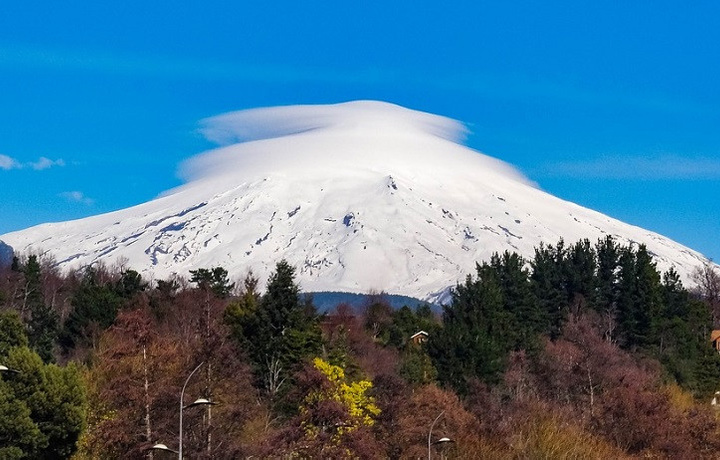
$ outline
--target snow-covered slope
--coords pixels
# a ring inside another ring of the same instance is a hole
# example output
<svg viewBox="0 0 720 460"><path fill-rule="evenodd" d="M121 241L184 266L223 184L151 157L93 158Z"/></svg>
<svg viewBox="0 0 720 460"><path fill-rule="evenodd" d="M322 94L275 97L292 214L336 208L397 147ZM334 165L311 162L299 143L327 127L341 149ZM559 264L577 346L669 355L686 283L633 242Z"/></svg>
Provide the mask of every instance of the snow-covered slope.
<svg viewBox="0 0 720 460"><path fill-rule="evenodd" d="M364 101L325 106L296 106L249 110L222 115L203 122L207 137L225 146L187 160L180 168L187 183L152 201L127 209L75 221L42 225L0 236L18 252L49 250L64 269L82 266L101 260L110 263L125 257L128 266L156 279L174 274L187 275L190 269L222 265L238 278L251 269L264 280L282 257L295 266L303 290L364 292L378 290L436 301L453 285L474 270L475 263L498 251L513 250L530 257L541 242L556 243L561 237L570 243L585 237L593 241L610 234L623 243L644 242L663 270L673 266L685 277L706 259L702 255L664 237L560 199L541 191L509 165L459 144L465 132L463 125L450 119L379 102Z"/></svg>

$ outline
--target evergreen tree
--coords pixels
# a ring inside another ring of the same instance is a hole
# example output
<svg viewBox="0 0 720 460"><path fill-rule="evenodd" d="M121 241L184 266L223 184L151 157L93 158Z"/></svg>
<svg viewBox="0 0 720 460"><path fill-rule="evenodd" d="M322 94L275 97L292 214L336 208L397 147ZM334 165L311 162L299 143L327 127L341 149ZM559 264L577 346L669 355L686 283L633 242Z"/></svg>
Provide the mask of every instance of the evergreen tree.
<svg viewBox="0 0 720 460"><path fill-rule="evenodd" d="M605 239L599 240L596 246L597 268L595 279L595 287L593 299L593 305L596 311L600 313L604 323L604 335L606 340L613 341L616 339L616 331L618 319L619 281L618 275L619 271L619 249L611 236L607 236Z"/></svg>
<svg viewBox="0 0 720 460"><path fill-rule="evenodd" d="M706 347L701 357L695 362L694 371L694 378L696 382L695 386L696 393L699 397L709 399L719 388L718 382L720 382L720 354L708 347Z"/></svg>
<svg viewBox="0 0 720 460"><path fill-rule="evenodd" d="M655 264L644 245L640 245L636 251L631 248L622 248L620 256L620 293L618 305L619 318L625 346L631 348L646 346L656 342L660 326L659 322L663 314L663 309L660 285L660 276L656 269Z"/></svg>
<svg viewBox="0 0 720 460"><path fill-rule="evenodd" d="M532 270L530 277L532 292L545 323L543 331L554 338L559 336L564 321L569 311L569 303L566 288L567 282L563 268L565 261L564 243L561 239L556 246L541 244L539 248L535 248L535 256L531 263Z"/></svg>
<svg viewBox="0 0 720 460"><path fill-rule="evenodd" d="M0 313L0 362L20 372L14 374L0 375L0 458L24 458L54 459L69 458L76 449L76 444L85 424L84 415L85 393L77 367L72 365L62 368L52 364L45 365L37 354L28 348L21 321L12 313Z"/></svg>
<svg viewBox="0 0 720 460"><path fill-rule="evenodd" d="M136 294L143 291L147 288L147 283L144 282L140 274L134 270L129 269L124 271L116 284L115 289L117 294L125 299L130 299Z"/></svg>
<svg viewBox="0 0 720 460"><path fill-rule="evenodd" d="M468 380L475 378L490 382L497 382L504 367L506 356L514 341L508 337L513 336L514 319L511 313L504 310L501 290L494 272L488 265L477 265L477 279L468 276L464 284L460 284L452 291L452 302L443 309L443 328L438 330L428 343L428 351L438 372L438 379L443 383L451 386L462 392L466 390Z"/></svg>
<svg viewBox="0 0 720 460"><path fill-rule="evenodd" d="M281 260L276 266L276 270L270 277L268 281L266 291L261 300L258 312L259 326L259 339L263 341L263 353L266 357L275 355L280 357L287 366L291 366L312 355L320 349L321 341L317 314L312 304L302 303L299 297L299 287L295 282L295 269L286 260Z"/></svg>
<svg viewBox="0 0 720 460"><path fill-rule="evenodd" d="M46 363L54 360L53 351L54 345L58 335L58 316L45 301L42 288L41 273L41 268L36 255L30 255L22 270L25 279L24 290L24 300L25 308L29 315L27 322L27 331L31 349L35 350Z"/></svg>
<svg viewBox="0 0 720 460"><path fill-rule="evenodd" d="M246 277L243 283L243 290L240 296L227 305L224 315L224 322L229 326L231 335L238 343L243 350L249 350L252 346L253 336L257 327L257 311L259 307L261 294L257 291L258 279L250 272Z"/></svg>
<svg viewBox="0 0 720 460"><path fill-rule="evenodd" d="M642 328L641 319L640 307L636 302L636 292L637 270L634 251L630 248L621 248L618 261L620 267L619 274L618 317L618 321L622 337L621 344L626 347L630 348L637 347L640 343L640 332Z"/></svg>
<svg viewBox="0 0 720 460"><path fill-rule="evenodd" d="M276 266L276 270L269 278L266 291L256 306L252 295L229 310L226 317L234 331L236 340L247 347L248 354L255 367L258 377L271 395L275 395L292 369L304 359L318 354L321 348L322 340L316 310L311 303L301 302L299 295L299 288L295 281L294 268L283 259Z"/></svg>
<svg viewBox="0 0 720 460"><path fill-rule="evenodd" d="M82 282L75 292L71 300L73 309L65 323L60 335L60 343L66 351L80 345L90 345L98 334L113 324L123 300L112 285L100 283L98 273L93 267L87 267Z"/></svg>
<svg viewBox="0 0 720 460"><path fill-rule="evenodd" d="M572 302L587 301L592 303L595 284L595 274L597 265L596 254L589 240L585 239L578 242L568 248L564 268L567 281L567 287L568 299Z"/></svg>
<svg viewBox="0 0 720 460"><path fill-rule="evenodd" d="M534 348L537 335L545 331L548 320L548 313L540 308L533 294L528 272L525 266L525 260L516 253L510 253L506 251L500 256L496 254L491 257L490 266L484 270L493 270L501 291L504 311L513 315L514 325L509 332L508 339L514 340L514 348Z"/></svg>
<svg viewBox="0 0 720 460"><path fill-rule="evenodd" d="M199 289L206 291L210 291L219 298L226 298L231 292L235 285L234 283L230 283L227 270L222 267L215 267L211 269L202 268L197 270L191 270L191 282L197 283Z"/></svg>
<svg viewBox="0 0 720 460"><path fill-rule="evenodd" d="M9 312L0 312L0 358L7 356L10 351L10 349L18 347L28 347L28 342L27 335L24 329L22 322L17 314Z"/></svg>
<svg viewBox="0 0 720 460"><path fill-rule="evenodd" d="M424 344L417 344L419 345L410 346L401 354L401 363L399 371L400 375L410 384L416 386L424 385L432 383L437 379L437 371L435 368Z"/></svg>
<svg viewBox="0 0 720 460"><path fill-rule="evenodd" d="M683 318L687 317L687 306L689 298L689 294L683 286L680 276L673 266L668 271L663 274L662 288L663 302L665 306L665 311L668 317L678 317Z"/></svg>
<svg viewBox="0 0 720 460"><path fill-rule="evenodd" d="M38 452L45 446L46 441L36 424L32 420L29 408L23 404L18 404L10 385L0 377L0 458L11 460L16 459L26 459Z"/></svg>
<svg viewBox="0 0 720 460"><path fill-rule="evenodd" d="M717 364L713 356L717 354L708 341L712 328L712 316L710 306L706 303L693 298L683 286L678 273L672 268L663 275L661 291L663 309L660 318L655 318L655 341L652 345L652 349L670 376L681 385L692 390L698 395L707 396L710 388L717 382L713 369ZM702 368L709 366L709 370Z"/></svg>
<svg viewBox="0 0 720 460"><path fill-rule="evenodd" d="M636 296L636 302L639 306L639 321L642 325L641 330L641 334L645 337L641 340L644 345L659 343L658 336L662 328L662 319L666 317L665 306L663 302L661 286L661 276L656 267L656 263L654 262L645 245L640 245L636 253L637 280L636 287L637 291Z"/></svg>
<svg viewBox="0 0 720 460"><path fill-rule="evenodd" d="M388 344L400 349L404 349L407 345L412 335L422 330L431 335L437 327L437 323L434 318L431 310L429 306L419 306L416 312L406 305L391 313L391 321L388 332Z"/></svg>

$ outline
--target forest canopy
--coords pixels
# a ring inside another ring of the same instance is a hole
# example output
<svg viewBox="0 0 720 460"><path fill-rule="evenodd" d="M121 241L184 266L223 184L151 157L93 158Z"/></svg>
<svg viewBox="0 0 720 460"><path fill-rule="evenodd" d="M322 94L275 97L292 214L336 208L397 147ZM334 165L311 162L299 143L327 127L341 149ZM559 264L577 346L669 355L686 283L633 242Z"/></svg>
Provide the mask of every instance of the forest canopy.
<svg viewBox="0 0 720 460"><path fill-rule="evenodd" d="M621 246L609 237L594 243L586 241L539 246L531 260L509 251L478 262L474 271L454 287L448 305L392 308L383 294L368 295L362 308L341 304L321 314L295 281L295 267L279 260L261 292L252 271L240 278L221 267L199 267L183 277L149 281L127 266L106 267L98 264L72 273L58 273L50 256L26 255L0 271L0 366L0 427L0 458L161 458L152 447L159 443L178 449L179 402L183 409L183 453L186 458L413 458L444 454L450 458L556 458L707 457L720 450L718 415L709 401L720 388L720 356L710 341L712 331L720 328L720 276L712 265L697 268L697 287L689 292L673 269L661 274L645 246ZM202 396L215 405L189 405ZM432 443L443 437L452 438L452 443Z"/></svg>

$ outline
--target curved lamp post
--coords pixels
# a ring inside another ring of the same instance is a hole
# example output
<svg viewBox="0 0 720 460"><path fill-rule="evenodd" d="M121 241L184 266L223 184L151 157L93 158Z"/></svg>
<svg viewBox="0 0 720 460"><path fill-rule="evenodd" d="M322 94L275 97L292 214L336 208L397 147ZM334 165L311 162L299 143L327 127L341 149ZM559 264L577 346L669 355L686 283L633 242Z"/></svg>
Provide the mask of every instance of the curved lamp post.
<svg viewBox="0 0 720 460"><path fill-rule="evenodd" d="M444 413L445 411L446 410L442 410L438 415L431 424L428 435L428 460L431 460L431 456L432 454L431 450L432 442L431 443L432 435L432 431L436 423Z"/></svg>
<svg viewBox="0 0 720 460"><path fill-rule="evenodd" d="M188 405L184 407L184 393L187 385L190 379L205 362L201 362L191 373L187 378L183 386L180 397L180 406L179 411L180 411L179 434L179 449L178 456L179 460L183 460L183 410L187 408L194 407L200 405L214 405L216 404L204 398L200 398Z"/></svg>
<svg viewBox="0 0 720 460"><path fill-rule="evenodd" d="M442 416L446 410L442 410L438 415L431 424L428 435L428 460L431 460L432 456L432 444L444 444L453 441L449 438L443 437L432 443L432 432L434 427L437 422Z"/></svg>
<svg viewBox="0 0 720 460"><path fill-rule="evenodd" d="M151 449L170 452L178 454L178 459L183 460L183 410L200 405L215 405L217 404L205 398L199 398L192 403L184 406L184 396L185 390L191 378L200 368L205 362L201 362L188 376L185 381L180 394L179 413L179 427L178 452L169 448L164 444L157 444L150 448Z"/></svg>

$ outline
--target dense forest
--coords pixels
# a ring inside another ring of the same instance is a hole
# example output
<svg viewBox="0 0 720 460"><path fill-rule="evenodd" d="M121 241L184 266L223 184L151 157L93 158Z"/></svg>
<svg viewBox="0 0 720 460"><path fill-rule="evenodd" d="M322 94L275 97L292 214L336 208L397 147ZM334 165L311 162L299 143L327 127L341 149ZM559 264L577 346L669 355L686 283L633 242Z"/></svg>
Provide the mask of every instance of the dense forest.
<svg viewBox="0 0 720 460"><path fill-rule="evenodd" d="M720 386L720 356L710 341L712 329L720 328L720 274L711 264L696 269L696 288L687 291L674 269L661 274L645 246L621 246L609 237L594 244L589 241L540 246L530 261L512 252L494 255L454 288L449 305L392 308L382 294L370 294L361 309L344 304L319 314L310 296L302 294L292 266L280 260L263 288L253 273L231 274L221 267L199 267L181 278L147 280L121 262L112 267L97 265L70 273L58 273L51 255L27 254L0 268L0 371L0 459L81 459L172 458L178 454L153 448L160 443L176 451L181 438L184 458L363 458L612 458L655 457L716 458L720 452L720 419L710 401Z"/></svg>

